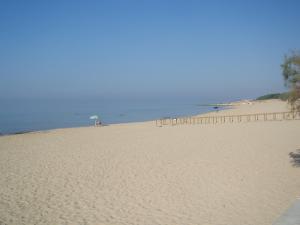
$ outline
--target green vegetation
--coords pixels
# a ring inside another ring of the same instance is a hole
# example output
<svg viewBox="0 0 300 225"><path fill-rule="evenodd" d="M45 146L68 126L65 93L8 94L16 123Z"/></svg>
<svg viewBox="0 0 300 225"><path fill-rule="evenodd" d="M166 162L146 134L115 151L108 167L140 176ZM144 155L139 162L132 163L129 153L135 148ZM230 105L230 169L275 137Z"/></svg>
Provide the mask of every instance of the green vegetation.
<svg viewBox="0 0 300 225"><path fill-rule="evenodd" d="M289 96L289 93L285 92L286 93L274 93L261 96L255 99L257 100L261 100L276 99L287 100Z"/></svg>
<svg viewBox="0 0 300 225"><path fill-rule="evenodd" d="M300 53L294 52L292 52L289 56L285 56L284 63L281 65L282 69L282 74L284 78L285 82L285 84L290 90L288 97L288 101L289 101L291 105L293 110L297 110L300 111Z"/></svg>

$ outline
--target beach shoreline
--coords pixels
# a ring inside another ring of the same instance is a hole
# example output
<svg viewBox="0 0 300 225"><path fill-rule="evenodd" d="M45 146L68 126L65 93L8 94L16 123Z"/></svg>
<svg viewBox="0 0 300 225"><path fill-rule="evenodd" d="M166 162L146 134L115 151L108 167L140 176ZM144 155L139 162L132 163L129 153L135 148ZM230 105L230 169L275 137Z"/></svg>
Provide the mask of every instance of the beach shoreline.
<svg viewBox="0 0 300 225"><path fill-rule="evenodd" d="M18 135L28 133L32 133L46 131L54 130L59 129L67 129L78 128L89 127L93 126L93 122L91 120L91 123L89 125L87 124L79 126L73 125L75 126L69 126L65 127L63 126L59 126L55 128L34 129L30 129L22 130L22 129L12 132L5 133L0 133L0 138L1 136L14 135ZM102 126L109 126L121 124L127 124L138 123L149 122L154 121L158 119L163 118L163 116L152 119L142 119L142 120L137 118L135 121L116 122L109 123L104 120ZM193 113L195 114L189 114L183 115L180 117L191 116L195 116L200 115L197 113ZM208 110L212 112L216 109L214 109L212 108ZM225 107L221 107L223 108L217 109L220 110L225 109ZM203 114L207 112L204 112L200 114ZM197 106L197 104L194 105Z"/></svg>
<svg viewBox="0 0 300 225"><path fill-rule="evenodd" d="M256 100L238 100L240 101L235 101L226 103L206 104L199 104L196 106L205 106L209 107L218 106L218 109L211 108L209 112L204 112L199 114L187 115L183 115L175 118L188 117L202 116L209 115L217 111L222 112L226 110L232 109L241 105L247 104L252 102ZM52 131L50 130L65 129L71 129L89 127L93 127L92 123L89 125L76 126L66 127L60 127L47 129L35 130L22 130L10 133L0 133L0 137L3 136L14 135L18 135L30 133L47 132ZM161 118L151 119L139 121L137 121L117 123L104 124L104 126L111 126L120 124L124 124L145 123L154 122L159 119L163 118L162 116ZM170 118L174 118L172 117L167 117Z"/></svg>
<svg viewBox="0 0 300 225"><path fill-rule="evenodd" d="M291 158L291 151L295 155L300 147L298 137L300 130L300 120L217 124L156 127L154 121L119 124L101 127L66 128L0 137L0 222L7 224L97 224L153 224L176 225L185 224L250 225L255 224L259 225L272 224L300 194L300 165ZM238 106L221 113L228 115L258 112L285 111L289 109L285 102L271 100ZM210 113L219 116L221 112Z"/></svg>

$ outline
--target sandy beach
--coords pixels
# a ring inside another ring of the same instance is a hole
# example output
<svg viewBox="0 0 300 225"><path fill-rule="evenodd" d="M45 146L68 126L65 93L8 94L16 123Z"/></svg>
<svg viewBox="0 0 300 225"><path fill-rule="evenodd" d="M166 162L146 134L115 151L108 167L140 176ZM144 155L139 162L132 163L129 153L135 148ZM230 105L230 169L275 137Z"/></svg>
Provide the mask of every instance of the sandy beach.
<svg viewBox="0 0 300 225"><path fill-rule="evenodd" d="M156 127L154 121L140 123L120 124L101 127L92 127L61 129L0 137L0 224L18 225L39 224L55 224L148 225L194 225L198 224L231 225L263 225L272 224L295 199L300 196L300 168L292 162L289 153L297 151L300 147L300 119L289 121L277 121L222 124L188 125ZM218 115L228 115L263 112L277 112L288 111L287 103L279 100L270 100L245 104L239 104L233 108L218 112Z"/></svg>

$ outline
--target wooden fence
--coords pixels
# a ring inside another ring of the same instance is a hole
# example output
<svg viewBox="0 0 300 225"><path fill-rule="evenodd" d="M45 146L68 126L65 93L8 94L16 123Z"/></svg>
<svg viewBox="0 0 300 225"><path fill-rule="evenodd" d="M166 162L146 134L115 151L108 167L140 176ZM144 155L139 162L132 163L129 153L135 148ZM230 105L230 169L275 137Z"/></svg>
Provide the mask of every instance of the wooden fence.
<svg viewBox="0 0 300 225"><path fill-rule="evenodd" d="M238 123L245 122L268 121L272 121L295 120L300 120L300 112L276 112L272 113L262 113L254 114L232 115L227 115L205 116L192 116L188 117L170 118L163 118L156 120L156 126L173 125L171 126L177 125L192 124L190 125L199 124L216 124L233 123L237 122Z"/></svg>

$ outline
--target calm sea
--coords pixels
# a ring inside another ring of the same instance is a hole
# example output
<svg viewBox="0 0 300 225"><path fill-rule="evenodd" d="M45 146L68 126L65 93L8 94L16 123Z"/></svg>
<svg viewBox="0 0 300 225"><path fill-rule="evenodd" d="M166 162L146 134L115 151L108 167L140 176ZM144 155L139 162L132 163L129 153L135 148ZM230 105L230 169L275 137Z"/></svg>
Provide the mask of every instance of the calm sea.
<svg viewBox="0 0 300 225"><path fill-rule="evenodd" d="M188 115L194 115L205 112L211 111L212 107L197 106L201 103L196 100L188 100L184 99L180 100L175 99L155 100L114 100L92 99L68 100L64 99L56 100L38 100L0 100L0 133L5 134L59 128L86 126L92 125L93 121L88 118L93 115L98 115L104 124L108 124L134 122L152 120L164 117L176 117Z"/></svg>

